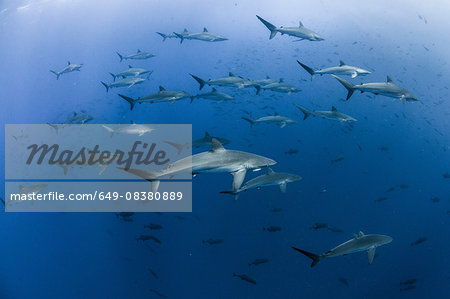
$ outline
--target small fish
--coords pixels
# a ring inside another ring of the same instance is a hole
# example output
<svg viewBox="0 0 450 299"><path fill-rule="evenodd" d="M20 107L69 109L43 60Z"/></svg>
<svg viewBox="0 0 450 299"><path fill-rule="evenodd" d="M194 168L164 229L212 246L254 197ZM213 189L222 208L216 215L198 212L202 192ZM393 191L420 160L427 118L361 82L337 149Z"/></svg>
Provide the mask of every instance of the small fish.
<svg viewBox="0 0 450 299"><path fill-rule="evenodd" d="M400 289L401 292L407 291L411 290L416 289L415 285L408 285L407 287L403 288Z"/></svg>
<svg viewBox="0 0 450 299"><path fill-rule="evenodd" d="M134 214L134 212L119 212L121 213L116 213L116 216L120 218L121 218L122 221L129 222L133 222L133 219L131 218Z"/></svg>
<svg viewBox="0 0 450 299"><path fill-rule="evenodd" d="M148 271L152 274L154 278L158 279L159 278L157 274L156 275L156 271L155 273L151 268L148 268Z"/></svg>
<svg viewBox="0 0 450 299"><path fill-rule="evenodd" d="M328 228L328 224L324 223L316 222L314 225L309 228L309 229L314 230L312 229L316 230Z"/></svg>
<svg viewBox="0 0 450 299"><path fill-rule="evenodd" d="M450 173L448 172L447 172L442 175L444 179L450 179Z"/></svg>
<svg viewBox="0 0 450 299"><path fill-rule="evenodd" d="M254 266L266 263L269 261L267 258L258 258L260 259L256 259L247 265L251 266L254 265Z"/></svg>
<svg viewBox="0 0 450 299"><path fill-rule="evenodd" d="M137 242L140 241L144 242L150 240L154 241L156 243L160 244L162 243L159 239L154 236L150 235L142 235L137 238L136 239Z"/></svg>
<svg viewBox="0 0 450 299"><path fill-rule="evenodd" d="M346 286L347 287L349 287L349 285L348 281L344 278L342 277L340 277L338 278L339 282L340 282Z"/></svg>
<svg viewBox="0 0 450 299"><path fill-rule="evenodd" d="M334 163L342 161L345 159L343 156L339 156L334 159L330 161L332 162L330 163Z"/></svg>
<svg viewBox="0 0 450 299"><path fill-rule="evenodd" d="M376 202L380 202L384 201L388 199L387 197L383 196L384 197L380 197L376 200L374 201Z"/></svg>
<svg viewBox="0 0 450 299"><path fill-rule="evenodd" d="M276 213L283 211L282 210L282 208L273 208L269 211Z"/></svg>
<svg viewBox="0 0 450 299"><path fill-rule="evenodd" d="M437 197L432 197L430 200L434 203L437 203L441 200Z"/></svg>
<svg viewBox="0 0 450 299"><path fill-rule="evenodd" d="M380 146L378 149L381 151L388 151L389 149L389 147L385 146Z"/></svg>
<svg viewBox="0 0 450 299"><path fill-rule="evenodd" d="M242 280L253 284L256 284L256 281L252 278L249 276L245 274L236 274L234 272L232 277L238 277Z"/></svg>
<svg viewBox="0 0 450 299"><path fill-rule="evenodd" d="M425 237L421 237L419 238L415 241L411 243L411 246L414 246L422 243L426 241L428 239Z"/></svg>
<svg viewBox="0 0 450 299"><path fill-rule="evenodd" d="M413 278L411 279L409 279L399 283L401 284L399 285L411 285L416 283L417 281L417 279Z"/></svg>
<svg viewBox="0 0 450 299"><path fill-rule="evenodd" d="M152 292L158 296L163 298L167 298L167 296L158 291L153 289L149 289L150 291L151 292Z"/></svg>
<svg viewBox="0 0 450 299"><path fill-rule="evenodd" d="M333 232L338 233L343 232L343 230L338 228L328 227L328 231L329 230Z"/></svg>
<svg viewBox="0 0 450 299"><path fill-rule="evenodd" d="M281 227L279 226L270 226L262 229L269 232L274 232L281 231Z"/></svg>
<svg viewBox="0 0 450 299"><path fill-rule="evenodd" d="M154 223L148 225L144 225L144 228L147 228L151 230L159 230L163 228L160 224L152 224Z"/></svg>
<svg viewBox="0 0 450 299"><path fill-rule="evenodd" d="M399 188L404 189L405 189L409 188L409 185L405 184L401 184L400 183Z"/></svg>
<svg viewBox="0 0 450 299"><path fill-rule="evenodd" d="M290 149L284 153L286 154L293 155L293 154L297 154L299 151L298 149L292 148Z"/></svg>
<svg viewBox="0 0 450 299"><path fill-rule="evenodd" d="M395 187L394 186L389 188L384 192L387 193L391 192L395 190Z"/></svg>
<svg viewBox="0 0 450 299"><path fill-rule="evenodd" d="M223 243L225 241L222 239L218 239L210 238L206 240L201 241L203 242L201 243L206 243L210 245L215 245Z"/></svg>

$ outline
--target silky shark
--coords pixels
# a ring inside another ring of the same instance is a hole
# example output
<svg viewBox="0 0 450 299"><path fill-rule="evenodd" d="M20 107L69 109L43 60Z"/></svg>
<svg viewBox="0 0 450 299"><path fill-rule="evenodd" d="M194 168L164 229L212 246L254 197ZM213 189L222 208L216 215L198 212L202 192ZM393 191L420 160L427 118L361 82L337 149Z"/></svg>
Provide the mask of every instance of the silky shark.
<svg viewBox="0 0 450 299"><path fill-rule="evenodd" d="M200 98L217 101L220 102L228 100L233 100L234 98L233 96L217 91L214 87L211 92L204 93L202 94L198 94L194 96L191 97L191 102L196 98Z"/></svg>
<svg viewBox="0 0 450 299"><path fill-rule="evenodd" d="M278 125L282 128L283 128L287 125L285 124L291 124L296 123L298 122L294 120L284 116L281 116L277 114L274 115L261 117L257 119L252 119L244 117L240 117L243 119L249 122L251 127L256 124L259 123L274 123Z"/></svg>
<svg viewBox="0 0 450 299"><path fill-rule="evenodd" d="M344 75L348 75L352 77L350 78L354 78L360 75L364 75L371 74L371 72L367 70L360 68L348 65L346 65L341 59L340 61L340 65L338 66L315 70L311 68L297 60L298 64L304 68L311 76L311 81L313 80L316 74L322 75L327 74Z"/></svg>
<svg viewBox="0 0 450 299"><path fill-rule="evenodd" d="M130 105L130 110L134 110L133 109L136 103L142 104L143 103L152 103L169 102L169 105L171 105L177 101L186 98L190 98L193 96L183 91L168 91L163 87L159 85L159 92L149 95L135 99L119 94L119 96L126 100Z"/></svg>
<svg viewBox="0 0 450 299"><path fill-rule="evenodd" d="M295 174L284 173L280 173L274 172L269 166L266 174L262 175L252 179L243 184L239 189L236 190L226 191L219 192L226 194L233 194L235 200L237 200L241 192L256 188L260 188L262 187L269 186L278 185L282 193L285 193L287 184L288 183L300 180L303 178Z"/></svg>
<svg viewBox="0 0 450 299"><path fill-rule="evenodd" d="M125 87L130 88L135 85L143 82L147 80L146 79L133 77L126 77L116 82L110 83L112 84L107 84L102 81L101 80L101 84L105 87L107 92L108 92L110 88Z"/></svg>
<svg viewBox="0 0 450 299"><path fill-rule="evenodd" d="M65 67L60 71L59 72L57 71L50 70L50 72L51 72L57 76L57 80L59 79L60 75L76 71L80 71L80 70L83 65L84 64L71 64L69 60L68 62L68 65Z"/></svg>
<svg viewBox="0 0 450 299"><path fill-rule="evenodd" d="M219 141L222 145L226 145L230 143L230 141L224 138L213 136L212 136L207 132L206 131L204 137L191 141L193 142L188 142L184 144L179 144L172 142L168 141L164 141L167 143L173 146L178 150L178 154L181 154L183 148L198 148L203 147L210 146L212 142L213 137L214 138Z"/></svg>
<svg viewBox="0 0 450 299"><path fill-rule="evenodd" d="M130 65L128 69L121 72L115 74L111 73L110 74L113 78L114 82L115 81L117 77L122 77L122 79L128 77L136 77L141 75L148 74L147 79L151 75L153 71L150 71L146 69L142 68L135 68Z"/></svg>
<svg viewBox="0 0 450 299"><path fill-rule="evenodd" d="M388 97L397 98L401 100L405 105L407 101L418 101L419 99L405 89L399 86L394 83L390 76L387 76L387 81L379 83L363 83L359 85L354 85L347 81L337 76L332 74L331 76L335 78L348 90L348 94L346 100L350 98L355 91L360 91L361 93L368 92L378 95L380 94Z"/></svg>
<svg viewBox="0 0 450 299"><path fill-rule="evenodd" d="M340 112L333 106L332 107L331 111L311 111L299 105L295 104L294 104L296 107L302 111L304 115L303 120L307 119L309 115L318 116L329 119L341 121L339 122L352 122L357 121L356 119L350 116Z"/></svg>
<svg viewBox="0 0 450 299"><path fill-rule="evenodd" d="M204 27L203 32L195 33L188 32L186 28L182 33L179 33L173 32L179 39L180 37L180 44L185 40L183 39L194 40L199 40L209 42L211 42L224 41L229 39L213 33L211 33L207 30L208 29Z"/></svg>
<svg viewBox="0 0 450 299"><path fill-rule="evenodd" d="M265 79L256 80L252 80L252 82L261 86L264 86L272 83L276 83L280 81L279 80L273 79L268 76L267 75Z"/></svg>
<svg viewBox="0 0 450 299"><path fill-rule="evenodd" d="M286 93L289 95L290 95L294 92L299 92L302 90L292 85L285 83L283 79L281 79L277 82L270 83L261 87L260 88L264 90L269 90L279 92Z"/></svg>
<svg viewBox="0 0 450 299"><path fill-rule="evenodd" d="M79 124L83 124L90 121L90 120L94 119L94 116L82 113L78 113L74 112L72 117L67 120L61 124L47 124L56 130L56 133L58 133L58 130L68 125Z"/></svg>
<svg viewBox="0 0 450 299"><path fill-rule="evenodd" d="M178 38L178 36L174 34L166 34L158 32L155 32L163 38L163 43L168 37L169 39L174 38Z"/></svg>
<svg viewBox="0 0 450 299"><path fill-rule="evenodd" d="M161 178L167 176L172 176L178 173L183 172L190 171L194 176L199 173L208 172L227 172L233 174L233 181L232 190L238 190L245 178L246 172L249 170L257 171L264 167L268 167L277 163L269 158L246 152L225 149L217 139L213 138L211 143L212 145L212 150L196 154L179 160L169 165L164 169L160 171L156 171L135 169L130 169L118 168L145 179L152 183L152 191L156 192L158 188Z"/></svg>
<svg viewBox="0 0 450 299"><path fill-rule="evenodd" d="M287 35L299 38L300 39L296 41L307 40L314 41L318 41L325 40L320 35L305 27L300 20L298 27L277 27L257 15L256 16L270 31L270 35L269 39L273 39L278 31L282 35L286 34Z"/></svg>
<svg viewBox="0 0 450 299"><path fill-rule="evenodd" d="M260 86L252 81L239 76L236 76L232 73L230 71L228 77L213 79L204 80L192 74L189 74L199 83L199 87L200 91L205 85L227 86L236 87L240 89L251 86L256 88L256 94L258 94L260 89Z"/></svg>
<svg viewBox="0 0 450 299"><path fill-rule="evenodd" d="M124 60L130 59L141 60L151 58L157 56L153 54L151 54L148 52L143 52L139 48L135 54L123 55L119 54L121 53L116 52L119 57L121 62Z"/></svg>
<svg viewBox="0 0 450 299"><path fill-rule="evenodd" d="M334 257L348 254L357 252L366 251L368 252L368 261L371 265L375 255L375 251L377 247L390 243L393 239L392 237L384 235L375 235L377 234L366 235L362 232L357 233L359 234L355 234L354 238L349 240L326 252L320 255L309 252L293 247L292 248L297 251L312 259L311 267L314 267L321 259Z"/></svg>
<svg viewBox="0 0 450 299"><path fill-rule="evenodd" d="M111 138L114 134L120 133L141 136L147 133L149 133L155 130L156 129L148 125L138 124L134 123L136 122L131 121L131 124L127 126L120 126L119 128L115 129L112 128L105 125L101 126L106 129L111 135L110 134Z"/></svg>

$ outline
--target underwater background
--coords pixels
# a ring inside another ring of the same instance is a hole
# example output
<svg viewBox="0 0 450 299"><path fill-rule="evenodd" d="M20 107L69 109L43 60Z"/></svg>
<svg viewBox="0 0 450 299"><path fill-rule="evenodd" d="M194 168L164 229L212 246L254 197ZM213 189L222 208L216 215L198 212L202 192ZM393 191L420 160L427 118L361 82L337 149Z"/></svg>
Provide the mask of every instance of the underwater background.
<svg viewBox="0 0 450 299"><path fill-rule="evenodd" d="M95 116L91 123L193 124L193 139L204 137L205 132L231 140L225 148L251 152L277 160L274 171L293 173L302 176L304 180L288 184L285 195L276 186L244 192L237 201L219 191L231 189L231 174L200 174L193 179L193 213L135 213L130 221L124 221L113 213L0 213L3 258L0 264L0 298L281 298L447 298L450 290L450 187L449 86L450 4L446 1L330 1L180 1L92 1L72 0L22 1L2 0L0 4L0 117L2 124L63 123L77 111ZM257 96L254 89L216 88L234 96L234 100L217 103L202 99L178 101L170 106L165 103L137 105L133 110L117 93L123 93L134 98L157 92L158 86L197 94L199 86L189 73L205 79L227 76L229 72L251 79L279 78L303 90L291 95L262 90ZM339 65L339 60L372 71L370 75L348 80L354 82L385 82L386 74L421 100L404 104L399 99L356 93L346 102L346 90L332 76L318 76L312 81L296 60L315 68ZM310 260L289 248L293 246L321 254L360 232L391 235L394 242L379 248L373 264L368 266L366 252L325 260L311 270ZM154 70L148 81L130 88L111 89L107 94L100 81L113 82L108 72L122 71L129 65ZM269 41L269 31L254 15L260 16L279 26L297 26L299 21L324 37L323 41L294 41L292 37L278 35ZM331 110L331 105L359 120L351 125L315 117L305 120L293 103L317 110ZM213 43L174 39L163 40L156 32L202 31L203 27L230 40ZM260 117L276 113L299 121L284 128L269 124L250 126L241 116ZM164 229L152 232L162 244L135 242L150 223L160 224ZM62 69L68 62L84 64L80 71L62 75L58 81L49 70ZM120 60L116 53L133 54L138 49L157 55L147 60ZM0 165L4 168L4 130L0 130ZM233 277L233 273L247 275L255 280L256 285ZM338 230L312 229L316 223L326 223ZM257 258L267 258L267 263L249 266ZM279 226L282 231L270 232L263 228ZM218 244L207 244L210 238L223 241ZM261 174L249 172L246 180Z"/></svg>

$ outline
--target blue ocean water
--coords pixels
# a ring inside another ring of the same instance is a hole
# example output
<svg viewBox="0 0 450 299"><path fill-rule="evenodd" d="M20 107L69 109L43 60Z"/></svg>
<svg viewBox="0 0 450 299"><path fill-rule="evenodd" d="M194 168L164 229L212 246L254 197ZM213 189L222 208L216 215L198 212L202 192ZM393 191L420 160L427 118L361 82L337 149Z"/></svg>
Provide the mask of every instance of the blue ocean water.
<svg viewBox="0 0 450 299"><path fill-rule="evenodd" d="M443 175L449 172L449 71L448 36L450 6L445 0L427 3L420 1L277 1L127 1L37 1L3 1L0 5L0 87L2 102L0 118L3 124L64 122L76 111L96 116L92 123L192 123L194 138L201 138L205 132L232 140L226 148L247 151L277 160L273 170L301 175L303 180L288 184L286 195L274 186L242 193L238 201L218 192L230 189L232 178L230 174L200 174L193 179L193 213L135 213L132 222L124 222L113 213L0 213L3 258L0 268L0 298L231 298L447 298L450 290L449 228L450 216L449 179ZM226 76L230 72L250 79L279 78L302 89L299 93L287 94L265 91L255 94L255 89L217 88L236 97L234 101L217 103L200 99L179 101L170 106L164 104L138 104L133 111L116 93L137 97L156 92L159 86L196 94L199 86L188 73L206 79ZM339 60L373 71L371 75L348 80L354 83L386 81L386 74L421 100L403 105L401 100L357 92L346 102L346 89L330 76L318 76L312 81L296 60L315 68L339 65ZM379 248L373 264L368 265L365 252L324 260L311 270L308 258L292 250L291 245L316 253L322 253L351 238L358 232L392 235L393 242ZM112 82L109 73L126 69L129 64L154 70L148 81L130 88L114 89L107 93L99 81ZM324 37L324 41L294 41L292 37L278 35L269 41L269 31L254 15L259 15L279 26L297 26L299 21ZM230 40L215 43L187 40L180 44L178 39L163 39L154 32L202 31L203 27ZM358 119L352 126L312 116L306 120L293 103L315 110L330 110L331 106ZM275 125L259 124L252 128L241 117L260 117L276 113L296 119L299 123L281 128ZM163 243L149 246L135 242L148 223L160 223L164 229L153 232ZM155 54L153 59L120 62L116 53L132 54L138 49ZM84 64L81 71L62 75L58 81L49 69L62 69L68 62ZM317 222L325 223L343 232L310 229ZM4 130L0 134L0 164L4 168ZM233 273L247 275L255 280L256 285L233 277ZM256 258L269 259L264 265L248 266ZM221 239L223 243L212 245L201 242L210 238ZM280 232L264 231L269 225L282 227ZM426 238L425 242L411 246L419 238ZM248 173L247 180L262 173ZM404 283L415 278L414 284Z"/></svg>

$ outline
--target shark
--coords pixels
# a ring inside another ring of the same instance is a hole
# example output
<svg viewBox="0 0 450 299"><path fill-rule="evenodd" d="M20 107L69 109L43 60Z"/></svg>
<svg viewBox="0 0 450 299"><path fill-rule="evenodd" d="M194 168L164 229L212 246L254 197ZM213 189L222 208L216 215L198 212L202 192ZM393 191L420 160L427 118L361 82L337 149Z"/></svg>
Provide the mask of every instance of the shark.
<svg viewBox="0 0 450 299"><path fill-rule="evenodd" d="M225 194L230 194L234 195L234 199L237 200L241 192L256 188L261 188L261 187L277 185L279 186L281 192L285 194L287 183L302 180L302 177L297 175L286 173L280 173L274 172L269 166L267 169L267 173L254 178L250 180L245 183L237 190L225 191L219 192Z"/></svg>
<svg viewBox="0 0 450 299"><path fill-rule="evenodd" d="M251 127L256 124L259 123L275 123L281 127L282 128L283 128L288 124L292 124L298 122L294 120L284 116L281 116L277 114L274 115L261 117L257 119L252 119L245 117L240 117L243 119L249 122Z"/></svg>
<svg viewBox="0 0 450 299"><path fill-rule="evenodd" d="M299 92L302 90L292 85L285 83L283 79L281 79L277 82L270 83L261 87L260 88L264 90L269 90L277 92L288 93L286 94L290 95L295 92Z"/></svg>
<svg viewBox="0 0 450 299"><path fill-rule="evenodd" d="M152 103L169 102L169 106L173 104L177 101L186 98L190 98L193 96L183 91L168 91L163 87L159 85L159 92L149 95L135 99L119 94L119 96L127 101L130 105L130 110L134 110L133 109L136 103L142 104L143 103Z"/></svg>
<svg viewBox="0 0 450 299"><path fill-rule="evenodd" d="M401 100L404 105L408 101L418 101L420 100L410 92L403 88L395 84L388 74L386 82L367 83L363 83L359 85L354 85L347 81L335 75L330 74L335 78L349 91L346 98L347 101L351 97L354 91L360 91L361 93L368 92L372 93L376 95L383 95L388 97L397 98Z"/></svg>
<svg viewBox="0 0 450 299"><path fill-rule="evenodd" d="M228 77L213 79L204 80L192 74L189 74L199 83L199 87L200 91L205 85L227 86L232 87L236 87L239 89L243 89L243 88L251 86L256 88L256 93L258 94L260 89L260 85L257 84L248 79L238 76L236 76L231 72L230 71Z"/></svg>
<svg viewBox="0 0 450 299"><path fill-rule="evenodd" d="M172 32L179 38L180 38L180 44L185 40L183 39L194 40L199 40L208 42L212 42L225 41L229 39L213 33L209 32L206 27L203 30L203 32L195 33L188 32L187 28L181 33Z"/></svg>
<svg viewBox="0 0 450 299"><path fill-rule="evenodd" d="M188 142L184 144L178 144L173 142L167 141L165 141L166 143L171 145L177 149L178 150L178 154L181 154L183 148L199 148L203 147L210 146L213 138L214 138L219 141L222 145L226 145L230 143L230 141L224 138L213 136L212 136L207 132L206 131L204 137L191 141L193 142Z"/></svg>
<svg viewBox="0 0 450 299"><path fill-rule="evenodd" d="M110 88L124 87L127 86L127 88L131 88L133 86L137 84L143 83L146 79L134 77L126 77L116 82L110 83L112 84L107 84L102 81L101 82L102 85L106 88L106 92L108 92Z"/></svg>
<svg viewBox="0 0 450 299"><path fill-rule="evenodd" d="M311 267L314 267L321 259L328 258L345 255L356 252L367 251L368 255L368 260L369 264L372 264L375 254L376 248L380 246L388 244L392 242L393 238L389 236L383 235L372 234L366 235L360 231L359 233L354 235L354 238L349 240L326 252L322 254L315 254L295 247L291 247L297 251L312 259Z"/></svg>
<svg viewBox="0 0 450 299"><path fill-rule="evenodd" d="M113 78L114 82L115 81L117 77L122 77L122 79L126 78L127 77L137 77L141 75L148 74L149 77L151 75L153 71L148 70L143 68L135 68L130 65L128 69L115 74L111 73L110 74Z"/></svg>
<svg viewBox="0 0 450 299"><path fill-rule="evenodd" d="M115 129L112 128L105 125L101 126L111 134L110 137L113 137L113 135L119 133L142 136L147 133L149 133L155 130L157 130L156 129L148 125L141 124L137 124L131 120L131 124L127 126L120 126L119 128Z"/></svg>
<svg viewBox="0 0 450 299"><path fill-rule="evenodd" d="M303 25L300 20L298 27L277 27L257 15L256 16L270 31L270 35L269 39L273 39L278 32L282 35L286 34L287 35L299 38L300 39L296 41L306 40L315 41L320 41L325 39L318 34L307 28Z"/></svg>
<svg viewBox="0 0 450 299"><path fill-rule="evenodd" d="M279 80L273 79L268 76L267 75L265 79L255 80L252 81L252 82L258 85L263 86L273 83L275 83L279 82Z"/></svg>
<svg viewBox="0 0 450 299"><path fill-rule="evenodd" d="M51 72L57 76L57 81L61 75L64 74L76 71L80 71L81 67L85 64L72 64L69 60L68 63L66 67L65 67L60 71L56 71L50 70L50 72Z"/></svg>
<svg viewBox="0 0 450 299"><path fill-rule="evenodd" d="M343 123L348 122L353 122L357 121L356 119L346 114L340 112L333 106L332 105L331 111L311 111L299 105L295 104L294 104L296 107L302 111L304 115L303 120L306 120L309 116L310 115L317 116L321 116L319 117L335 120L337 120Z"/></svg>
<svg viewBox="0 0 450 299"><path fill-rule="evenodd" d="M220 92L213 88L211 92L204 93L202 94L198 94L194 96L191 97L191 102L196 98L200 98L217 101L220 102L234 99L234 97L225 93Z"/></svg>
<svg viewBox="0 0 450 299"><path fill-rule="evenodd" d="M87 114L83 113L79 113L73 112L73 116L61 124L47 124L56 130L56 133L58 133L58 130L68 125L79 124L84 124L94 119L94 116Z"/></svg>
<svg viewBox="0 0 450 299"><path fill-rule="evenodd" d="M364 75L371 74L371 72L367 70L358 67L347 65L346 65L344 61L340 60L340 65L317 70L315 70L297 60L297 63L305 69L311 76L311 81L313 80L316 74L322 75L327 74L344 75L348 75L352 77L350 78L354 78L360 75Z"/></svg>
<svg viewBox="0 0 450 299"><path fill-rule="evenodd" d="M163 43L168 37L169 39L174 38L178 38L178 36L174 34L166 34L158 32L155 32L163 38Z"/></svg>
<svg viewBox="0 0 450 299"><path fill-rule="evenodd" d="M157 56L148 52L141 51L139 48L135 54L123 55L117 52L116 53L119 57L121 62L124 60L130 59L139 60L143 60Z"/></svg>
<svg viewBox="0 0 450 299"><path fill-rule="evenodd" d="M167 176L171 177L181 172L190 171L194 177L199 173L212 172L226 172L233 175L233 179L232 190L238 190L245 178L246 173L250 170L257 171L264 167L275 165L276 161L266 157L251 153L240 151L225 149L221 143L216 139L212 137L212 150L200 153L180 159L168 165L165 169L158 171L134 169L130 169L118 168L145 179L152 183L152 192L156 192L159 186L161 178Z"/></svg>

